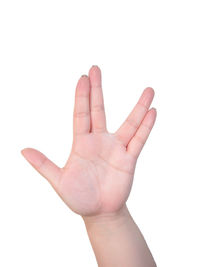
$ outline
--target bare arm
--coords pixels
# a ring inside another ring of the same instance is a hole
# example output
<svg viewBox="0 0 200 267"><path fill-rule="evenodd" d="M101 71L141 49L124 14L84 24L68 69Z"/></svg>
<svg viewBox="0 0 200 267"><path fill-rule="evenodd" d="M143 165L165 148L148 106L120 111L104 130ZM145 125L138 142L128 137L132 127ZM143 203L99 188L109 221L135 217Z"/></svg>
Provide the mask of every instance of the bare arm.
<svg viewBox="0 0 200 267"><path fill-rule="evenodd" d="M73 143L70 155L65 165L61 168L56 165L41 152L32 148L26 148L22 150L22 153L29 162L44 178L46 178L69 208L76 213L82 216L99 266L102 267L130 267L151 267L156 266L152 256L142 235L132 218L126 206L126 202L130 193L137 159L150 133L156 118L156 112L155 108L149 109L154 96L154 90L149 87L144 90L140 98L131 112L125 121L115 133L109 133L107 130L101 79L101 72L99 66L93 66L90 70L88 75L82 75L77 84L75 95L75 100L73 120Z"/></svg>
<svg viewBox="0 0 200 267"><path fill-rule="evenodd" d="M92 218L84 218L84 220L90 241L98 263L98 267L123 267L121 266L130 267L155 267L156 265L154 260L141 232L138 227L135 223L126 206L125 206L116 214L109 214L101 216L97 216Z"/></svg>

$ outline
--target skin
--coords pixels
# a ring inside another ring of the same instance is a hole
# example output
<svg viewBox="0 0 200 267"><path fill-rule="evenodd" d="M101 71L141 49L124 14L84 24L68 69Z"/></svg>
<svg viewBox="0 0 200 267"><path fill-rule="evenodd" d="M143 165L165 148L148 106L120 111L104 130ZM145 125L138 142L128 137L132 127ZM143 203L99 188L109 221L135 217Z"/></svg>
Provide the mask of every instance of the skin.
<svg viewBox="0 0 200 267"><path fill-rule="evenodd" d="M69 208L82 217L86 227L89 238L99 266L105 267L118 266L156 266L152 256L142 235L139 229L134 222L127 208L126 203L131 190L136 163L142 149L150 133L156 118L156 108L149 109L154 96L154 91L151 87L147 87L141 95L137 103L124 122L115 133L108 133L106 125L106 120L102 88L101 69L97 66L92 66L89 71L89 75L82 75L78 81L75 93L75 101L73 117L73 141L70 155L65 165L61 168L56 165L41 152L33 148L26 148L21 151L26 160L44 177L46 178ZM122 245L117 247L117 243Z"/></svg>

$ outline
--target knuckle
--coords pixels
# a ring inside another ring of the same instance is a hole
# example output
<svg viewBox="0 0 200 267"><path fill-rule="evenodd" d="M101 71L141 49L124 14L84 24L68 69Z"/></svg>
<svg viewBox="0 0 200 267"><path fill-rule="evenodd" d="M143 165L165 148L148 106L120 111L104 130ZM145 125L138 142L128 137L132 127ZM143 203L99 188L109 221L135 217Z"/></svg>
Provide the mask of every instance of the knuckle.
<svg viewBox="0 0 200 267"><path fill-rule="evenodd" d="M148 107L147 106L143 104L138 102L137 105L138 106L141 108L143 108L146 112L148 109Z"/></svg>
<svg viewBox="0 0 200 267"><path fill-rule="evenodd" d="M104 111L104 104L100 104L92 106L91 111L92 112L100 112Z"/></svg>
<svg viewBox="0 0 200 267"><path fill-rule="evenodd" d="M77 118L81 118L89 116L89 112L85 111L80 112L82 111L77 111L75 112L74 113L74 117Z"/></svg>
<svg viewBox="0 0 200 267"><path fill-rule="evenodd" d="M149 133L151 131L151 127L150 127L146 124L143 123L142 125L145 129L146 127L146 129Z"/></svg>
<svg viewBox="0 0 200 267"><path fill-rule="evenodd" d="M106 131L105 130L105 126L101 125L94 125L93 131L99 133Z"/></svg>
<svg viewBox="0 0 200 267"><path fill-rule="evenodd" d="M137 142L138 142L143 146L145 144L145 140L140 136L139 135L135 135L135 138Z"/></svg>
<svg viewBox="0 0 200 267"><path fill-rule="evenodd" d="M45 156L41 163L39 167L38 166L38 170L42 170L42 169L45 165L47 162L47 158Z"/></svg>
<svg viewBox="0 0 200 267"><path fill-rule="evenodd" d="M126 121L132 128L137 129L139 127L139 123L133 120L127 119L126 120Z"/></svg>

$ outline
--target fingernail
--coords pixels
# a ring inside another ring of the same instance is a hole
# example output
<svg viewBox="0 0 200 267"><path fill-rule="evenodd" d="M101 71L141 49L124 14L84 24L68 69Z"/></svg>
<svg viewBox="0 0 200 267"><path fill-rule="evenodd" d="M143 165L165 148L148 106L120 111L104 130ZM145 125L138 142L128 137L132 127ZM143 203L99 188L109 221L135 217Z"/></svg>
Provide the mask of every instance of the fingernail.
<svg viewBox="0 0 200 267"><path fill-rule="evenodd" d="M84 74L80 77L88 77L88 76Z"/></svg>

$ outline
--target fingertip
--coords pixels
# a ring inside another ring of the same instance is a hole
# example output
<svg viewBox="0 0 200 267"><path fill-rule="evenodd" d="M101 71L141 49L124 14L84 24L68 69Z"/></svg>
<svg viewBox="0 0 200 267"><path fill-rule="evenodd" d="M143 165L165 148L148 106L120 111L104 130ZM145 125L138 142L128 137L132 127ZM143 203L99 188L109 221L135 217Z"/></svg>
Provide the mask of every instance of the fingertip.
<svg viewBox="0 0 200 267"><path fill-rule="evenodd" d="M145 90L147 91L151 91L153 95L155 94L155 90L151 87L149 86L148 88L147 86Z"/></svg>
<svg viewBox="0 0 200 267"><path fill-rule="evenodd" d="M83 74L79 79L77 83L75 92L76 96L88 96L89 94L90 88L90 84L89 77L85 74Z"/></svg>
<svg viewBox="0 0 200 267"><path fill-rule="evenodd" d="M21 151L22 153L22 154L27 161L33 165L37 167L40 166L41 162L46 158L44 154L37 150L32 148L25 148Z"/></svg>
<svg viewBox="0 0 200 267"><path fill-rule="evenodd" d="M29 159L27 155L28 148L23 148L21 151L22 156L28 161L29 161Z"/></svg>
<svg viewBox="0 0 200 267"><path fill-rule="evenodd" d="M151 111L153 111L156 115L157 113L157 109L153 107L152 109L151 107Z"/></svg>
<svg viewBox="0 0 200 267"><path fill-rule="evenodd" d="M89 70L89 76L91 76L91 73L95 72L98 71L96 72L101 72L100 67L97 65L92 65L90 69Z"/></svg>
<svg viewBox="0 0 200 267"><path fill-rule="evenodd" d="M154 108L155 116L155 120L157 117L157 110L158 109Z"/></svg>
<svg viewBox="0 0 200 267"><path fill-rule="evenodd" d="M84 77L83 78L85 77L88 78L88 75L84 74L80 77Z"/></svg>
<svg viewBox="0 0 200 267"><path fill-rule="evenodd" d="M99 66L97 65L92 65L91 69L92 68L98 68L99 70Z"/></svg>
<svg viewBox="0 0 200 267"><path fill-rule="evenodd" d="M149 116L150 116L150 120L154 122L153 123L155 122L157 115L157 109L153 107L153 108L150 109L148 113L150 113Z"/></svg>
<svg viewBox="0 0 200 267"><path fill-rule="evenodd" d="M24 148L21 150L21 154L22 154L24 158L28 158L26 157L27 155L27 150L30 148Z"/></svg>
<svg viewBox="0 0 200 267"><path fill-rule="evenodd" d="M23 156L24 156L25 152L27 149L28 148L24 148L20 151Z"/></svg>
<svg viewBox="0 0 200 267"><path fill-rule="evenodd" d="M27 148L23 148L21 151L21 153L23 153L30 149L34 149L33 148L25 147Z"/></svg>

